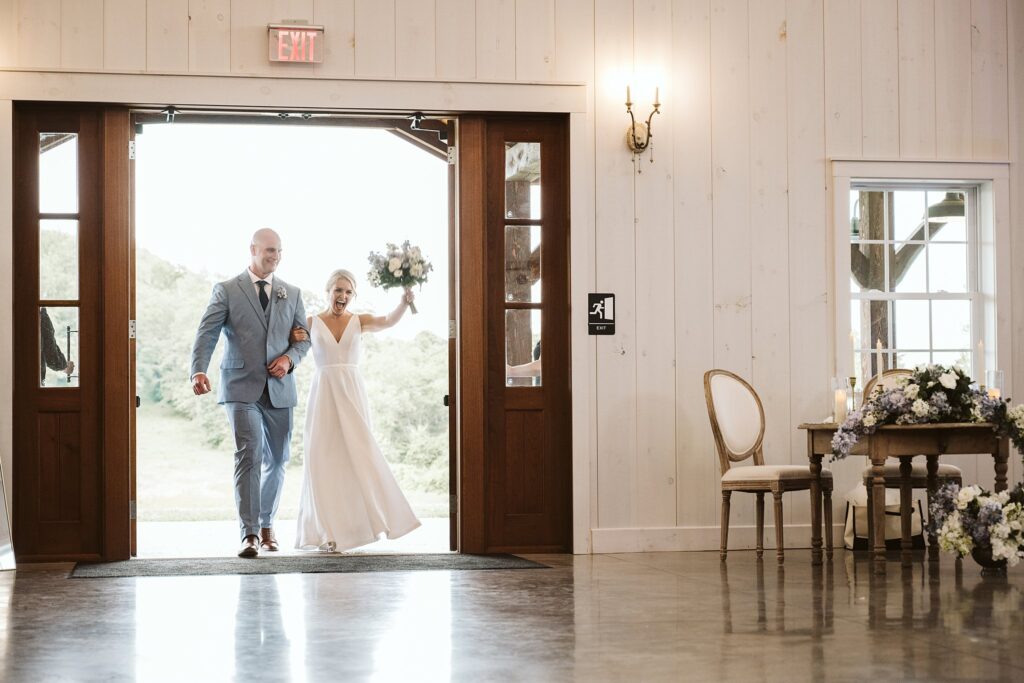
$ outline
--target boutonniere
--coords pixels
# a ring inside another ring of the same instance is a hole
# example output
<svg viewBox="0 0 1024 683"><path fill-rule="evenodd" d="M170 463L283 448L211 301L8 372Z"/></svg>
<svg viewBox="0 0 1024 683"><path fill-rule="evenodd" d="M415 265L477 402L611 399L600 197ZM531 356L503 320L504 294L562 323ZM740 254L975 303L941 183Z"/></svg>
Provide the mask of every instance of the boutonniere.
<svg viewBox="0 0 1024 683"><path fill-rule="evenodd" d="M276 295L278 299L287 299L287 292L284 286L279 286L276 290Z"/></svg>

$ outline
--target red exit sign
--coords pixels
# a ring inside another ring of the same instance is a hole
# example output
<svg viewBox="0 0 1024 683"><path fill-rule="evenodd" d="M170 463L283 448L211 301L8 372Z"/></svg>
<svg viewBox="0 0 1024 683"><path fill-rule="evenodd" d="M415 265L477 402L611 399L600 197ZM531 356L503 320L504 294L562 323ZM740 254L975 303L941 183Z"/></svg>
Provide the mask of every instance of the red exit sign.
<svg viewBox="0 0 1024 683"><path fill-rule="evenodd" d="M314 63L323 63L323 45L324 27L319 26L288 24L272 24L268 26L269 42L269 58L271 62Z"/></svg>

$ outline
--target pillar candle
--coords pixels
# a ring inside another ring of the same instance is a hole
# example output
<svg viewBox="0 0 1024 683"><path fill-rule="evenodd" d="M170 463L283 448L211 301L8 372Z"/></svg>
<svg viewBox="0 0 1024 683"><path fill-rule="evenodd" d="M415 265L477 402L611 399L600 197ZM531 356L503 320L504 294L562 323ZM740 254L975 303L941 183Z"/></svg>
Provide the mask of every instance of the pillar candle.
<svg viewBox="0 0 1024 683"><path fill-rule="evenodd" d="M882 349L882 345L880 339L876 339L876 372L880 375L884 370L883 358Z"/></svg>
<svg viewBox="0 0 1024 683"><path fill-rule="evenodd" d="M855 376L857 373L857 355L855 345L855 339L853 330L850 330L849 334L850 348L850 352L852 353L853 365L851 369L851 375Z"/></svg>
<svg viewBox="0 0 1024 683"><path fill-rule="evenodd" d="M834 419L835 423L840 424L844 422L846 418L846 408L847 394L844 389L836 389L834 397Z"/></svg>

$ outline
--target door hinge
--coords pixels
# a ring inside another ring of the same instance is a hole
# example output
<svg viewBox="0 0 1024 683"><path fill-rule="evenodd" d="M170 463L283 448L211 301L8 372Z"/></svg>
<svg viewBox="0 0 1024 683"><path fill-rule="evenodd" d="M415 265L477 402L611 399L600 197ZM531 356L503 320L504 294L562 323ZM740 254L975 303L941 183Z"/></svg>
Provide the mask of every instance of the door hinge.
<svg viewBox="0 0 1024 683"><path fill-rule="evenodd" d="M455 320L448 320L448 335L449 339L455 339L457 334L457 326Z"/></svg>
<svg viewBox="0 0 1024 683"><path fill-rule="evenodd" d="M129 508L130 520L137 520L137 504L135 500L131 500L129 504Z"/></svg>
<svg viewBox="0 0 1024 683"><path fill-rule="evenodd" d="M137 330L136 321L134 320L129 320L129 339L136 339L136 334Z"/></svg>
<svg viewBox="0 0 1024 683"><path fill-rule="evenodd" d="M128 144L128 156L129 160L136 160L136 144L134 140L130 140Z"/></svg>
<svg viewBox="0 0 1024 683"><path fill-rule="evenodd" d="M454 145L447 148L447 159L449 165L455 165L456 161L456 149Z"/></svg>
<svg viewBox="0 0 1024 683"><path fill-rule="evenodd" d="M458 511L458 498L456 494L450 494L449 499L449 512L450 516L455 516Z"/></svg>

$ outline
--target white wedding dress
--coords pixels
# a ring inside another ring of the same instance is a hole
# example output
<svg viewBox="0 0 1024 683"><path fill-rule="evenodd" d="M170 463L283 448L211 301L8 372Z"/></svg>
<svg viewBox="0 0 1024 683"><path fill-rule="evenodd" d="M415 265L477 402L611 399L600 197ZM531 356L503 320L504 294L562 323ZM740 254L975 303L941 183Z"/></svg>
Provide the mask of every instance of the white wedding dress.
<svg viewBox="0 0 1024 683"><path fill-rule="evenodd" d="M359 356L361 329L358 315L353 315L337 342L322 319L315 315L309 330L315 369L308 400L304 439L305 447L303 477L297 525L296 548L340 551L365 545L385 536L390 539L398 538L419 527L420 523L400 489L372 433L365 387L357 365Z"/></svg>

